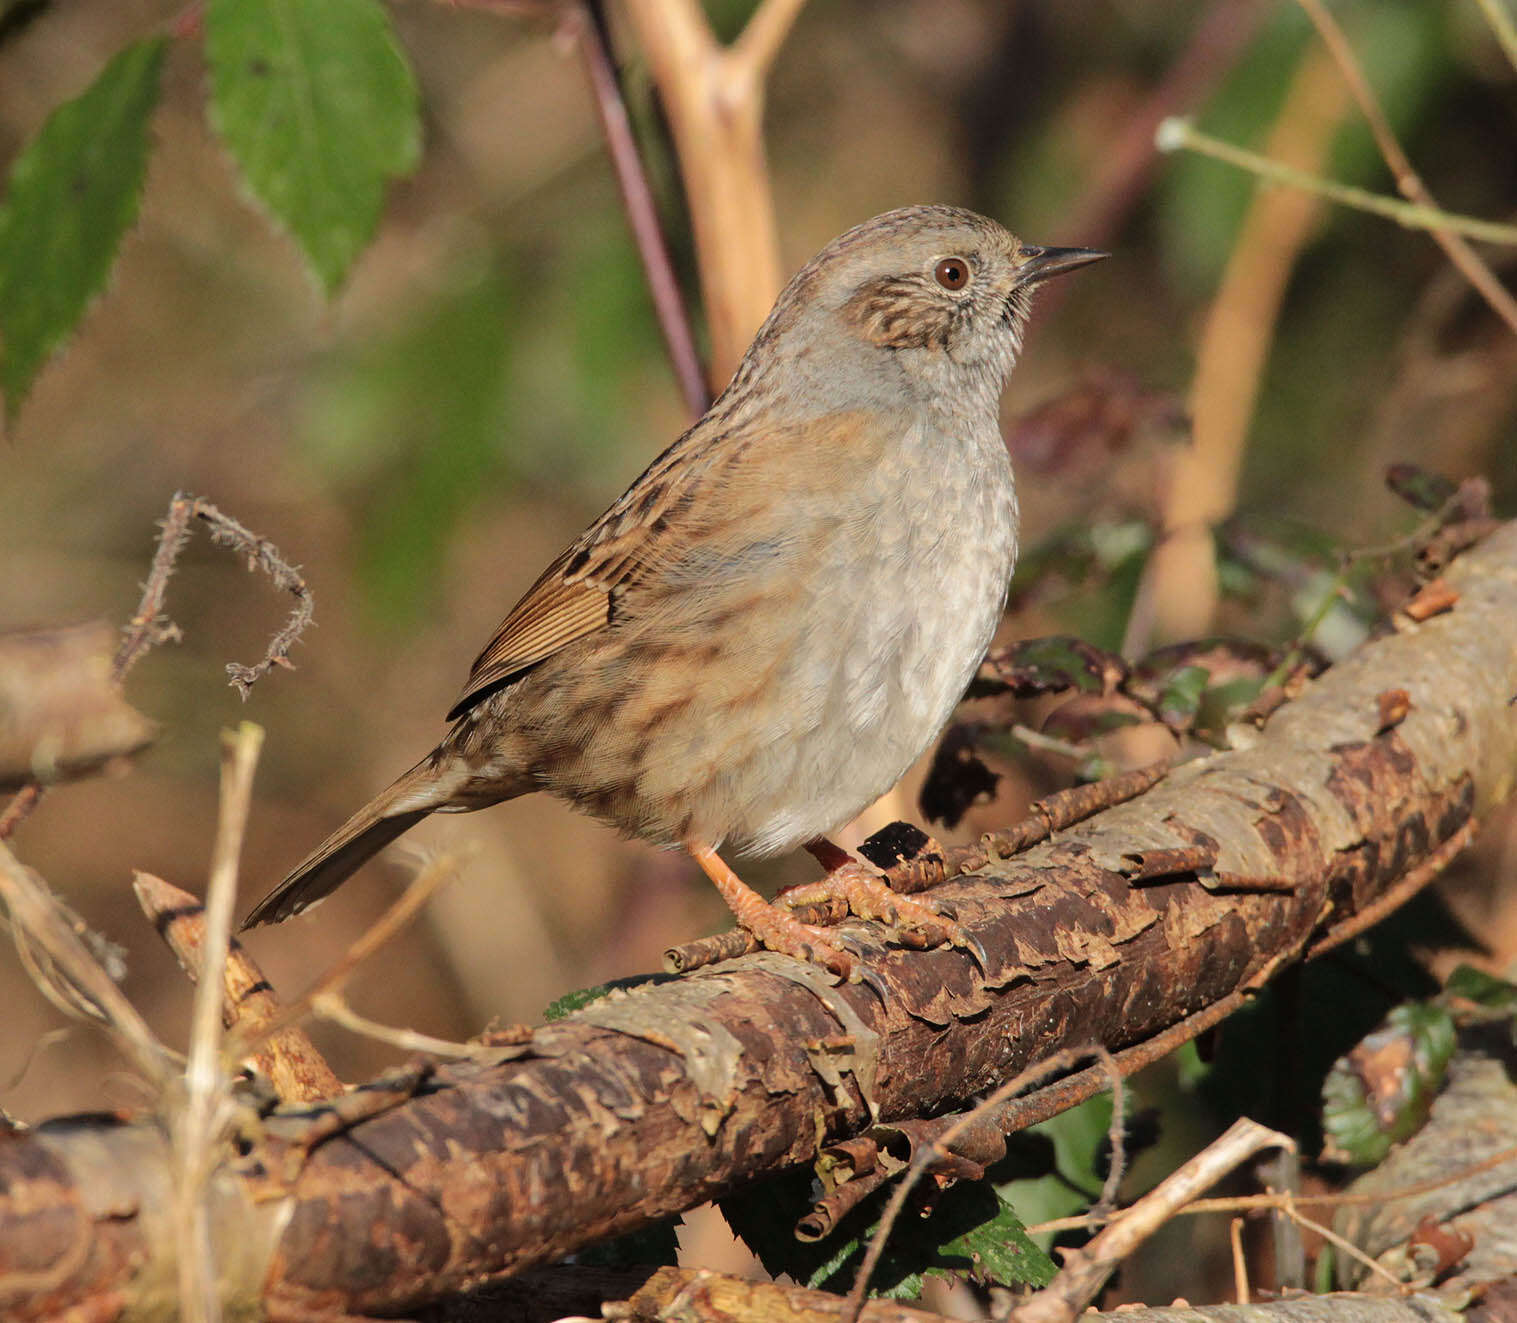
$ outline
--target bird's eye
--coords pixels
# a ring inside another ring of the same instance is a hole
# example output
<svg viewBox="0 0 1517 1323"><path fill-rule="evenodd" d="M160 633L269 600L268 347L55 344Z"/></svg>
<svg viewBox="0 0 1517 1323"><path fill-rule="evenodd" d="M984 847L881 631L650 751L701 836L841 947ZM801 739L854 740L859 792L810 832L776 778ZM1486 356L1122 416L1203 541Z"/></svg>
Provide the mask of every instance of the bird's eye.
<svg viewBox="0 0 1517 1323"><path fill-rule="evenodd" d="M934 270L934 278L944 288L951 291L956 291L965 287L969 281L970 271L968 262L962 257L946 257L938 262Z"/></svg>

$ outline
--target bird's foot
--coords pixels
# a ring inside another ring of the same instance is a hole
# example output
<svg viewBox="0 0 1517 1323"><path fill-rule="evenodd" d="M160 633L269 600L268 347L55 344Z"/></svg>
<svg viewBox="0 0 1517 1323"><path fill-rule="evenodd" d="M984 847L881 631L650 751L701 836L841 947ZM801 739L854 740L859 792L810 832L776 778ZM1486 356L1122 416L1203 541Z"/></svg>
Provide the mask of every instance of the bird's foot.
<svg viewBox="0 0 1517 1323"><path fill-rule="evenodd" d="M847 982L869 984L884 1001L887 992L879 974L865 963L863 951L850 937L800 921L784 908L771 904L749 888L713 850L696 842L686 846L723 896L738 923L766 950L788 955L825 968Z"/></svg>
<svg viewBox="0 0 1517 1323"><path fill-rule="evenodd" d="M947 944L966 951L984 974L989 958L976 936L957 922L941 903L928 899L919 899L894 891L880 874L832 844L822 840L806 847L829 869L825 877L817 881L787 888L776 897L776 904L787 908L841 902L854 917L877 921L893 931L903 945L930 947Z"/></svg>
<svg viewBox="0 0 1517 1323"><path fill-rule="evenodd" d="M845 982L870 984L884 1000L886 991L879 975L865 963L863 950L850 938L831 930L802 922L782 907L762 903L737 915L738 921L766 950L791 956L822 967L837 975Z"/></svg>

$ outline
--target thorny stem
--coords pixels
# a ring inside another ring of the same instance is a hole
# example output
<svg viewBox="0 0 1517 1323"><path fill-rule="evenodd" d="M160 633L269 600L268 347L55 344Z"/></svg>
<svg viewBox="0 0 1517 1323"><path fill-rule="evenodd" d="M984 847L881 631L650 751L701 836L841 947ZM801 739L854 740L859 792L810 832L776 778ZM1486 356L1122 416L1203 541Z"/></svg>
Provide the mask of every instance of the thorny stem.
<svg viewBox="0 0 1517 1323"><path fill-rule="evenodd" d="M1517 245L1517 226L1458 215L1430 206L1408 202L1307 173L1200 132L1186 119L1173 117L1161 122L1155 137L1160 151L1191 150L1246 170L1267 181L1293 187L1357 209L1384 216L1408 228L1427 230L1442 229L1493 244Z"/></svg>
<svg viewBox="0 0 1517 1323"><path fill-rule="evenodd" d="M198 518L209 527L212 542L243 554L248 570L262 569L278 588L288 592L297 600L287 621L272 638L261 661L250 667L235 662L227 665L230 682L246 700L254 683L276 666L289 668L288 652L313 620L314 604L307 584L270 541L255 534L210 503L183 492L175 492L161 526L162 530L137 608L124 631L124 637L112 664L112 677L118 684L135 663L152 647L179 637L178 628L164 616L167 587L189 535L191 519ZM45 792L45 786L35 782L20 789L0 815L0 841L6 840L34 809Z"/></svg>

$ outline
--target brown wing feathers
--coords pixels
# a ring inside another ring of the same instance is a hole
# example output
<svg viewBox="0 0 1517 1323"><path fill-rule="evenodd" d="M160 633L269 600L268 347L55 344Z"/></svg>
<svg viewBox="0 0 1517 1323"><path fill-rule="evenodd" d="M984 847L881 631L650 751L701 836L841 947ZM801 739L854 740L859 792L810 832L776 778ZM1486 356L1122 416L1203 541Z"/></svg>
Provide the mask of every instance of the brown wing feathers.
<svg viewBox="0 0 1517 1323"><path fill-rule="evenodd" d="M447 716L454 721L488 691L579 638L604 627L611 619L613 593L642 570L658 563L667 541L666 515L677 505L683 507L705 466L674 463L692 436L688 433L648 468L641 478L550 566L515 606L475 662L467 684Z"/></svg>

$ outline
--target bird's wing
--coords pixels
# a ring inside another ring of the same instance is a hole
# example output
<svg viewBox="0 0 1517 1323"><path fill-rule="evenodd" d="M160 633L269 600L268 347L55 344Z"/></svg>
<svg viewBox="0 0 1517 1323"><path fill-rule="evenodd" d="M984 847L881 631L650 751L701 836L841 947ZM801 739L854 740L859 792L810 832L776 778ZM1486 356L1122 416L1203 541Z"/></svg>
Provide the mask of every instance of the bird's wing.
<svg viewBox="0 0 1517 1323"><path fill-rule="evenodd" d="M698 487L734 450L723 436L701 437L699 427L687 433L657 459L642 476L557 559L515 605L475 662L464 689L448 714L453 721L487 693L520 672L609 623L618 591L677 551L684 541L677 527L681 515L690 508Z"/></svg>

